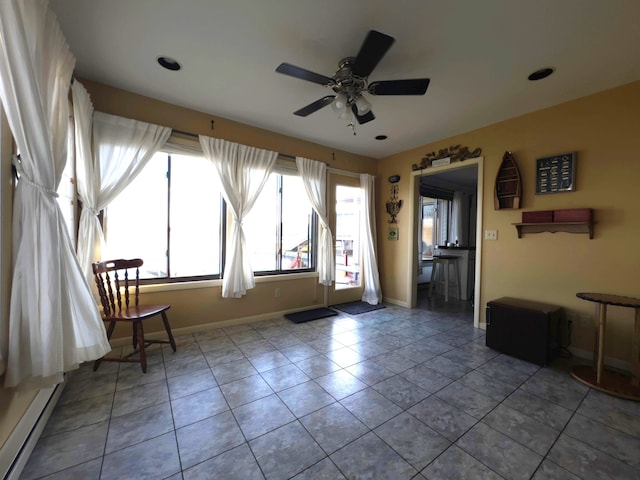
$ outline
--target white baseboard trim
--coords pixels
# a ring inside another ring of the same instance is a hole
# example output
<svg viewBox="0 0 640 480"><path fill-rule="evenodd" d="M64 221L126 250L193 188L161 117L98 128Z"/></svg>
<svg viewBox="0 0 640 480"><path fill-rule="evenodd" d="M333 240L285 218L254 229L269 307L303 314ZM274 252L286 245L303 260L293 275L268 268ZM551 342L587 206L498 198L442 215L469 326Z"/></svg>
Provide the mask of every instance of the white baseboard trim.
<svg viewBox="0 0 640 480"><path fill-rule="evenodd" d="M188 334L199 333L221 328L234 326L252 323L260 321L280 318L286 314L317 308L328 307L324 304L317 304L299 308L244 317L186 327L176 328L172 328L172 332L175 337ZM114 339L110 342L112 347L117 347L130 345L131 341L131 337L125 337ZM166 338L166 334L163 330L159 332L153 332L145 335L145 337L153 340Z"/></svg>
<svg viewBox="0 0 640 480"><path fill-rule="evenodd" d="M23 415L5 443L0 449L0 476L6 480L18 480L53 411L64 388L64 382L54 387L40 390Z"/></svg>
<svg viewBox="0 0 640 480"><path fill-rule="evenodd" d="M621 372L625 373L630 374L631 370L631 362L605 356L604 362L606 366ZM587 351L573 347L568 347L569 350L575 357L586 360L590 362L594 362L594 353L591 351Z"/></svg>
<svg viewBox="0 0 640 480"><path fill-rule="evenodd" d="M383 302L403 307L407 308L411 308L411 306L409 302L403 301L401 300L384 297Z"/></svg>

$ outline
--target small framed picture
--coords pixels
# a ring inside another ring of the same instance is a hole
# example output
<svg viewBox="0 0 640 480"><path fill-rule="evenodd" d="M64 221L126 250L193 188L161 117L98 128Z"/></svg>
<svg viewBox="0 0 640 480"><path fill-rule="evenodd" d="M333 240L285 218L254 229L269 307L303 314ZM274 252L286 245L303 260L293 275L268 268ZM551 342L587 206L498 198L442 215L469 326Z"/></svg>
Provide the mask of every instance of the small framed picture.
<svg viewBox="0 0 640 480"><path fill-rule="evenodd" d="M397 227L388 227L388 240L398 240L399 230L399 228Z"/></svg>
<svg viewBox="0 0 640 480"><path fill-rule="evenodd" d="M536 164L536 194L543 194L572 191L576 189L575 182L576 163L574 153L566 153L537 159Z"/></svg>

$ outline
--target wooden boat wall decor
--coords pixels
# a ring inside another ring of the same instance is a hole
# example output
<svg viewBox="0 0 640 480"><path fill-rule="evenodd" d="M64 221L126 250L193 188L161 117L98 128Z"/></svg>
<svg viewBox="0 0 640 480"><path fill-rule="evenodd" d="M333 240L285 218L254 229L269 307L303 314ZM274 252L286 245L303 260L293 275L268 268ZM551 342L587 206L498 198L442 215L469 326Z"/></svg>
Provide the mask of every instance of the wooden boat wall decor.
<svg viewBox="0 0 640 480"><path fill-rule="evenodd" d="M494 193L494 205L496 210L503 209L521 209L522 183L520 173L515 160L511 152L507 151L505 153L496 178Z"/></svg>

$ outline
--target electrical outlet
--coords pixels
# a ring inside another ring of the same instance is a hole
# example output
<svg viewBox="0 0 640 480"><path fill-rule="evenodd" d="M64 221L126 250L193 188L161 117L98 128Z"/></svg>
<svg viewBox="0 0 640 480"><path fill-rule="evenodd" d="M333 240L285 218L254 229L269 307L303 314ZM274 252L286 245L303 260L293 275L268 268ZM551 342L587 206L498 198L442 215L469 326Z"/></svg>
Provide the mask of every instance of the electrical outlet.
<svg viewBox="0 0 640 480"><path fill-rule="evenodd" d="M580 326L583 328L590 328L592 325L592 320L591 315L583 313L579 315Z"/></svg>
<svg viewBox="0 0 640 480"><path fill-rule="evenodd" d="M485 234L484 239L487 240L497 240L498 231L496 230L485 230Z"/></svg>
<svg viewBox="0 0 640 480"><path fill-rule="evenodd" d="M277 298L281 296L281 288L279 287L275 287L274 292L274 297Z"/></svg>

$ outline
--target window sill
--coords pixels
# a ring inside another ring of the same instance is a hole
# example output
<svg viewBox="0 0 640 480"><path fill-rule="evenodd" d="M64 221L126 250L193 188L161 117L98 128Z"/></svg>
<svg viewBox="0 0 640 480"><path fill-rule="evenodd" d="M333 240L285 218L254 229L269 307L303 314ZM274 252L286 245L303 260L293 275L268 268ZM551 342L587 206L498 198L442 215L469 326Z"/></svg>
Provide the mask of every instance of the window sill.
<svg viewBox="0 0 640 480"><path fill-rule="evenodd" d="M222 285L222 279L217 279L213 280L209 280L181 282L150 284L140 286L140 293L156 293L168 291L188 290L219 287ZM305 273L293 274L274 275L254 277L256 284L265 283L286 281L287 280L295 280L318 277L317 272L303 272Z"/></svg>

